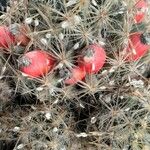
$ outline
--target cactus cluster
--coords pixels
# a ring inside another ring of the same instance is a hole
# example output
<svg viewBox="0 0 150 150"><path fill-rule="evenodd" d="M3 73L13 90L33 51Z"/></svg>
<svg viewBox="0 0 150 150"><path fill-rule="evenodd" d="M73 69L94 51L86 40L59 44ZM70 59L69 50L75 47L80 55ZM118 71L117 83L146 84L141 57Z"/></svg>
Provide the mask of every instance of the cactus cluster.
<svg viewBox="0 0 150 150"><path fill-rule="evenodd" d="M0 149L5 150L91 150L150 150L150 49L150 0L47 0L10 0L5 11L0 15L0 120Z"/></svg>

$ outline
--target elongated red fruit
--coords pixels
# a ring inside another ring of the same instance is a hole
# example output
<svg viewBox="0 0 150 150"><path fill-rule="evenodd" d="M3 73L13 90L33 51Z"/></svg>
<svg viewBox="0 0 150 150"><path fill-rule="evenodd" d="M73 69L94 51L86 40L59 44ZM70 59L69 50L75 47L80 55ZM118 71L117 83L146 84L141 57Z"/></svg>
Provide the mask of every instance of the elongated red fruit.
<svg viewBox="0 0 150 150"><path fill-rule="evenodd" d="M106 55L105 51L102 46L101 46L97 44L93 44L91 45L90 45L83 49L81 55L79 59L79 64L84 66L87 73L92 74L92 73L96 73L102 68L104 64L106 59Z"/></svg>
<svg viewBox="0 0 150 150"><path fill-rule="evenodd" d="M148 51L150 48L150 37L147 37L150 35L144 36L143 34L139 33L135 33L131 35L130 34L129 40L129 44L126 50L126 54L125 55L127 56L127 60L132 61L137 60L144 56Z"/></svg>
<svg viewBox="0 0 150 150"><path fill-rule="evenodd" d="M4 26L0 26L0 48L5 48L3 49L7 48L5 49L9 48L13 43L14 45L15 39L15 38L11 32L9 31L8 27Z"/></svg>
<svg viewBox="0 0 150 150"><path fill-rule="evenodd" d="M65 80L65 83L71 85L75 84L80 81L85 77L86 73L85 68L82 66L76 66L76 67L71 69L70 78Z"/></svg>
<svg viewBox="0 0 150 150"><path fill-rule="evenodd" d="M148 2L145 0L138 0L135 6L136 9L136 13L134 17L136 23L140 23L144 20L148 7Z"/></svg>
<svg viewBox="0 0 150 150"><path fill-rule="evenodd" d="M44 51L40 50L41 49L37 49L33 51L31 51L23 55L19 60L19 62L20 70L24 73L31 77L38 77L42 76L46 74L53 68L55 61L53 57Z"/></svg>
<svg viewBox="0 0 150 150"><path fill-rule="evenodd" d="M28 30L27 26L26 26L23 24L18 24L16 23L9 26L9 28L10 32L14 35L15 39L15 44L18 44L22 46L27 46L30 41L29 37L27 35Z"/></svg>

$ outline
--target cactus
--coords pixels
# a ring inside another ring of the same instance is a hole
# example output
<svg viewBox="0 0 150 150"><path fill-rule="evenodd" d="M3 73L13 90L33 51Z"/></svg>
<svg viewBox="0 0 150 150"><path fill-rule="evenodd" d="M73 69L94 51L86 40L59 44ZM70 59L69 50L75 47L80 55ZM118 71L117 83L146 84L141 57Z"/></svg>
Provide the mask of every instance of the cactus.
<svg viewBox="0 0 150 150"><path fill-rule="evenodd" d="M149 8L150 2L147 0L45 0L10 0L8 9L0 17L1 26L7 28L8 32L0 32L0 43L4 43L8 46L0 46L0 117L0 134L0 144L1 150L6 149L7 145L15 150L21 149L28 150L72 150L76 149L89 150L147 150L150 146L149 134L150 116L149 95L150 89L149 81L150 73L150 69L149 65L150 61L150 39L149 28L150 10ZM11 35L13 40L11 43L6 40L7 33ZM31 56L35 50L41 50L40 54L35 56ZM5 146L1 146L4 142Z"/></svg>

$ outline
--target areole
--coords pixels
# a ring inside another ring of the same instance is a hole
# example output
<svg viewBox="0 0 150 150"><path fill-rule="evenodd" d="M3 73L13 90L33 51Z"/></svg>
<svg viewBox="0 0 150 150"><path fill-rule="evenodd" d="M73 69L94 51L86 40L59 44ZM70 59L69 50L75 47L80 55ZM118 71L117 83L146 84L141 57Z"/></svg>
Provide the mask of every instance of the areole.
<svg viewBox="0 0 150 150"><path fill-rule="evenodd" d="M18 59L18 62L19 66L24 66L25 67L29 66L32 62L33 61L29 58L25 56L23 56L23 57Z"/></svg>
<svg viewBox="0 0 150 150"><path fill-rule="evenodd" d="M143 44L150 45L150 33L145 33L141 34L141 38L140 36L141 41Z"/></svg>

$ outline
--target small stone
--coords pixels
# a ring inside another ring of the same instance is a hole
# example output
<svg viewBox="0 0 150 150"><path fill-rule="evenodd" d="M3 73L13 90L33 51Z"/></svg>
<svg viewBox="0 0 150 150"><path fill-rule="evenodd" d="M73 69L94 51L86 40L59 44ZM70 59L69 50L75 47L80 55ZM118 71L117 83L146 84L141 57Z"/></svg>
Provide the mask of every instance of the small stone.
<svg viewBox="0 0 150 150"><path fill-rule="evenodd" d="M48 45L47 39L44 38L40 38L42 39L40 40L43 45Z"/></svg>
<svg viewBox="0 0 150 150"><path fill-rule="evenodd" d="M64 65L64 64L60 62L57 66L58 69L61 69Z"/></svg>
<svg viewBox="0 0 150 150"><path fill-rule="evenodd" d="M41 91L45 88L41 87L36 88L37 91Z"/></svg>
<svg viewBox="0 0 150 150"><path fill-rule="evenodd" d="M57 126L56 128L55 126L53 129L53 132L57 132L58 130Z"/></svg>
<svg viewBox="0 0 150 150"><path fill-rule="evenodd" d="M120 99L124 99L124 96L120 96Z"/></svg>
<svg viewBox="0 0 150 150"><path fill-rule="evenodd" d="M52 38L51 37L51 34L49 33L48 33L44 36L48 39Z"/></svg>
<svg viewBox="0 0 150 150"><path fill-rule="evenodd" d="M101 86L100 88L101 90L105 90L107 88L105 86Z"/></svg>
<svg viewBox="0 0 150 150"><path fill-rule="evenodd" d="M51 119L51 113L47 112L45 115L46 119L49 120Z"/></svg>
<svg viewBox="0 0 150 150"><path fill-rule="evenodd" d="M25 21L26 24L31 24L33 20L33 18L29 17L30 18L26 18Z"/></svg>
<svg viewBox="0 0 150 150"><path fill-rule="evenodd" d="M130 84L136 88L143 88L144 86L144 82L142 80L138 80L134 79L130 81Z"/></svg>
<svg viewBox="0 0 150 150"><path fill-rule="evenodd" d="M111 95L109 95L111 94L107 95L104 97L104 101L107 103L110 103L112 99Z"/></svg>
<svg viewBox="0 0 150 150"><path fill-rule="evenodd" d="M73 47L73 49L78 49L79 47L79 43L76 43Z"/></svg>
<svg viewBox="0 0 150 150"><path fill-rule="evenodd" d="M99 44L103 46L105 45L105 42L102 41L98 41Z"/></svg>
<svg viewBox="0 0 150 150"><path fill-rule="evenodd" d="M91 120L92 125L93 124L97 121L96 117L92 117Z"/></svg>
<svg viewBox="0 0 150 150"><path fill-rule="evenodd" d="M75 15L74 18L74 20L75 24L79 24L81 21L81 17L79 15Z"/></svg>
<svg viewBox="0 0 150 150"><path fill-rule="evenodd" d="M56 99L53 104L57 104L59 101L59 99Z"/></svg>
<svg viewBox="0 0 150 150"><path fill-rule="evenodd" d="M24 144L19 144L17 147L17 149L22 149L24 146Z"/></svg>
<svg viewBox="0 0 150 150"><path fill-rule="evenodd" d="M95 6L97 6L97 2L94 0L92 0L92 4Z"/></svg>
<svg viewBox="0 0 150 150"><path fill-rule="evenodd" d="M68 21L63 21L61 25L62 28L65 29L69 27L70 25Z"/></svg>
<svg viewBox="0 0 150 150"><path fill-rule="evenodd" d="M109 71L109 73L111 73L115 72L115 68L113 66Z"/></svg>
<svg viewBox="0 0 150 150"><path fill-rule="evenodd" d="M28 75L24 73L22 73L22 76L27 77L28 77Z"/></svg>
<svg viewBox="0 0 150 150"><path fill-rule="evenodd" d="M114 80L113 80L109 82L109 85L114 86L112 85L116 85L115 84Z"/></svg>
<svg viewBox="0 0 150 150"><path fill-rule="evenodd" d="M59 150L66 150L66 148L64 147Z"/></svg>
<svg viewBox="0 0 150 150"><path fill-rule="evenodd" d="M76 133L76 137L87 137L88 136L84 131L83 133L77 134Z"/></svg>
<svg viewBox="0 0 150 150"><path fill-rule="evenodd" d="M78 0L70 0L66 3L66 7L68 7L75 4L77 1Z"/></svg>
<svg viewBox="0 0 150 150"><path fill-rule="evenodd" d="M82 108L86 108L85 107L84 105L80 103L80 107Z"/></svg>
<svg viewBox="0 0 150 150"><path fill-rule="evenodd" d="M123 111L129 111L130 109L131 108L127 108Z"/></svg>
<svg viewBox="0 0 150 150"><path fill-rule="evenodd" d="M101 74L106 74L108 71L107 70L103 70Z"/></svg>
<svg viewBox="0 0 150 150"><path fill-rule="evenodd" d="M64 34L62 33L59 34L59 39L62 40L64 39Z"/></svg>
<svg viewBox="0 0 150 150"><path fill-rule="evenodd" d="M13 132L19 132L20 131L20 127L14 127Z"/></svg>
<svg viewBox="0 0 150 150"><path fill-rule="evenodd" d="M39 21L40 20L36 19L34 21L35 26L38 26L39 25Z"/></svg>
<svg viewBox="0 0 150 150"><path fill-rule="evenodd" d="M2 67L1 73L3 74L6 70L6 66Z"/></svg>

